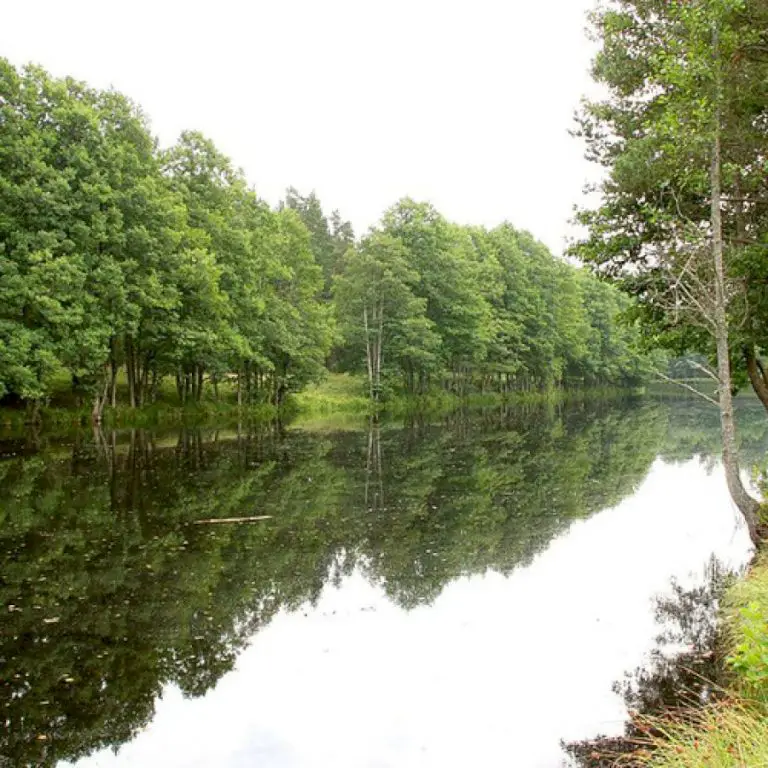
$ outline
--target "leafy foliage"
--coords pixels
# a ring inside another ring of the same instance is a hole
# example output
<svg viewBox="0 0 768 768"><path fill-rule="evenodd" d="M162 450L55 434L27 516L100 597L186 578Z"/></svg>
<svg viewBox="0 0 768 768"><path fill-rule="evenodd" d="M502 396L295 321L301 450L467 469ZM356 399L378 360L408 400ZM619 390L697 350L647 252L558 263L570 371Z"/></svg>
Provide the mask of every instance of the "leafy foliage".
<svg viewBox="0 0 768 768"><path fill-rule="evenodd" d="M763 0L706 0L663 2L659 0L611 0L592 15L593 34L601 45L591 73L606 95L600 100L585 102L579 116L579 133L586 142L588 157L607 170L599 206L582 210L577 216L588 234L571 250L598 273L611 278L634 297L646 342L680 353L697 352L715 359L715 320L718 289L709 250L717 230L722 230L725 279L719 303L727 305L730 360L736 385L744 385L748 375L757 393L768 408L768 389L759 355L767 347L765 310L766 202L765 152L768 145L768 102L765 91L768 8ZM717 142L720 227L713 226L711 170L716 138Z"/></svg>

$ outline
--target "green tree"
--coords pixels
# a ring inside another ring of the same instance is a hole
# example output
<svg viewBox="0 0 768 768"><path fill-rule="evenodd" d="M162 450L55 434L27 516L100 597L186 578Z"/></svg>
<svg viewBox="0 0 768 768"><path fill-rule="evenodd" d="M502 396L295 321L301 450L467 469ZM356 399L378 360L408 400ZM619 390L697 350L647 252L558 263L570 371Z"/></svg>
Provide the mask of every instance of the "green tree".
<svg viewBox="0 0 768 768"><path fill-rule="evenodd" d="M606 205L581 217L590 229L590 236L575 250L600 270L619 277L641 300L658 333L680 322L683 332L672 332L688 347L700 345L708 338L708 351L714 351L717 370L711 374L717 385L722 424L723 456L730 492L746 518L753 540L758 540L756 502L746 493L739 476L732 402L731 344L729 323L740 291L736 282L739 247L738 236L726 246L727 224L723 220L723 208L743 213L740 167L728 157L731 144L743 150L742 132L754 116L745 107L737 83L749 73L747 50L755 37L746 19L747 0L703 0L668 3L623 0L596 16L596 26L604 46L595 66L595 77L611 89L606 102L587 105L582 123L592 154L611 170L604 188ZM734 192L724 196L724 186Z"/></svg>
<svg viewBox="0 0 768 768"><path fill-rule="evenodd" d="M354 242L354 233L350 223L342 219L339 211L334 210L329 221L324 213L319 199L314 191L304 197L295 188L291 187L286 192L286 196L280 207L288 208L295 211L310 233L310 247L315 260L322 269L324 284L323 294L326 299L330 299L332 282L346 251Z"/></svg>
<svg viewBox="0 0 768 768"><path fill-rule="evenodd" d="M473 257L472 243L468 233L460 228L450 224L430 205L404 199L384 214L381 227L383 232L401 241L406 250L408 266L420 276L413 288L415 294L426 301L426 316L434 325L441 338L440 354L444 365L451 373L454 380L453 386L463 390L468 384L467 378L476 364L484 361L492 335L491 309L480 288L482 270Z"/></svg>
<svg viewBox="0 0 768 768"><path fill-rule="evenodd" d="M354 350L363 348L371 400L379 400L382 392L382 372L389 364L399 369L409 391L414 391L416 371L428 371L436 365L435 351L439 341L429 320L425 315L426 301L415 296L411 287L418 279L418 275L408 267L405 249L400 241L386 234L375 232L363 240L359 247L348 250L341 271L334 282L334 296L341 330L346 344Z"/></svg>

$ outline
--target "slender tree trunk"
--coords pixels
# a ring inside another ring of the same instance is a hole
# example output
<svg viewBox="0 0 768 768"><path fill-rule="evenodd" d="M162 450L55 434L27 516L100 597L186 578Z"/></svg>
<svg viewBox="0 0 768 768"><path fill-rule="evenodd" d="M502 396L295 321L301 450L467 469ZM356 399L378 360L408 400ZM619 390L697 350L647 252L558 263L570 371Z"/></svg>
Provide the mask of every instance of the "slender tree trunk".
<svg viewBox="0 0 768 768"><path fill-rule="evenodd" d="M366 342L366 354L369 385L369 392L371 400L374 400L374 386L373 363L373 351L371 345L371 340L368 319L368 311L366 306L363 307L363 315L364 327Z"/></svg>
<svg viewBox="0 0 768 768"><path fill-rule="evenodd" d="M151 362L150 356L148 354L143 361L143 369L141 374L140 393L140 402L143 406L147 402L149 389L149 378Z"/></svg>
<svg viewBox="0 0 768 768"><path fill-rule="evenodd" d="M375 393L377 402L381 397L381 375L382 353L383 331L384 314L383 301L380 300L378 310L378 329L376 353L376 370Z"/></svg>
<svg viewBox="0 0 768 768"><path fill-rule="evenodd" d="M197 388L196 398L198 402L202 399L203 390L204 382L204 366L198 366L197 371Z"/></svg>
<svg viewBox="0 0 768 768"><path fill-rule="evenodd" d="M110 341L110 371L111 375L110 380L110 403L112 408L116 407L117 378L119 367L117 362L116 345L116 339L113 337Z"/></svg>
<svg viewBox="0 0 768 768"><path fill-rule="evenodd" d="M751 344L744 347L744 354L746 362L747 371L754 391L766 409L768 411L768 378L760 360L755 353L754 348Z"/></svg>
<svg viewBox="0 0 768 768"><path fill-rule="evenodd" d="M714 324L718 369L718 389L723 450L723 462L728 488L735 503L744 517L752 540L756 545L760 541L758 516L759 504L745 489L740 476L733 409L729 340L726 307L727 303L722 230L721 197L721 141L720 114L717 108L715 118L710 172L711 204L712 251L715 275L715 295ZM719 48L718 34L716 28L713 33L713 50L717 58ZM721 66L717 60L715 66Z"/></svg>
<svg viewBox="0 0 768 768"><path fill-rule="evenodd" d="M110 381L107 366L105 366L104 377L104 384L101 393L97 392L94 397L94 401L91 416L92 414L92 423L96 425L100 424L102 420L103 410L108 398Z"/></svg>
<svg viewBox="0 0 768 768"><path fill-rule="evenodd" d="M38 425L40 422L40 402L37 398L28 403L26 416L25 420L25 424L30 425Z"/></svg>
<svg viewBox="0 0 768 768"><path fill-rule="evenodd" d="M136 403L135 383L134 374L134 365L133 346L131 341L128 337L126 340L126 374L128 382L129 392L129 404L131 408L136 408Z"/></svg>
<svg viewBox="0 0 768 768"><path fill-rule="evenodd" d="M148 395L149 402L155 403L157 401L159 381L159 372L157 366L153 366L150 387Z"/></svg>

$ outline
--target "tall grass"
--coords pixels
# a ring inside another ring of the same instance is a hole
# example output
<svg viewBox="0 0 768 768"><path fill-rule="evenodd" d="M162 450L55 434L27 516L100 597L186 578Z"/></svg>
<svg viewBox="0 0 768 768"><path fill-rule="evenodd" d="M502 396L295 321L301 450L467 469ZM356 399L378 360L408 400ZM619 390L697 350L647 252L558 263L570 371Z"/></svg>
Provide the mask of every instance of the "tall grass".
<svg viewBox="0 0 768 768"><path fill-rule="evenodd" d="M316 384L312 384L293 396L291 404L294 410L303 417L309 417L342 413L354 413L365 414L371 410L371 403L366 394L364 381L360 378L347 374L330 373L324 381Z"/></svg>
<svg viewBox="0 0 768 768"><path fill-rule="evenodd" d="M633 756L641 764L663 768L764 768L768 766L768 712L757 703L735 698L724 700L700 710L679 714L654 725L660 734L651 741L649 750L639 750Z"/></svg>
<svg viewBox="0 0 768 768"><path fill-rule="evenodd" d="M723 698L702 708L674 713L662 718L649 719L646 729L656 734L648 740L647 748L634 753L632 757L637 764L666 768L768 768L768 553L763 553L756 560L746 578L732 585L727 591L723 601L724 641L731 675L730 690Z"/></svg>

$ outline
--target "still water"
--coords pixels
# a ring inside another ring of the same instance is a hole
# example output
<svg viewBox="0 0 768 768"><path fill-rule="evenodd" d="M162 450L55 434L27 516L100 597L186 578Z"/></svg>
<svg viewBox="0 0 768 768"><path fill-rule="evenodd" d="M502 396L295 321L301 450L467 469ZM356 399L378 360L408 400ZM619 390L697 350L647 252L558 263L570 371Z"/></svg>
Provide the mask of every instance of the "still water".
<svg viewBox="0 0 768 768"><path fill-rule="evenodd" d="M492 411L342 430L288 429L83 433L59 439L34 436L0 442L0 695L5 727L0 734L0 766L345 768L505 766L549 768L568 764L562 742L621 732L628 712L612 684L647 659L657 640L653 597L670 592L672 582L697 585L712 554L735 569L748 559L749 541L730 502L717 460L718 414L694 402L643 402L548 409ZM763 412L742 412L742 454L746 463L762 461L768 442ZM199 523L243 516L267 518L249 523Z"/></svg>

